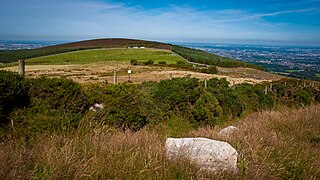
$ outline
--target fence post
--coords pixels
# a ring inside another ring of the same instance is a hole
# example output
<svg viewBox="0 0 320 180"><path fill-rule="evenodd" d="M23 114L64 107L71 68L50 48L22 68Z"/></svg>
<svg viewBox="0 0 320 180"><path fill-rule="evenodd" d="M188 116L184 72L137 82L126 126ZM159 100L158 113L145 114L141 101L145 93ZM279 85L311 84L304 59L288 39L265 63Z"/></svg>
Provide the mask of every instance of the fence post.
<svg viewBox="0 0 320 180"><path fill-rule="evenodd" d="M25 60L19 60L19 74L22 76L26 75L25 74Z"/></svg>
<svg viewBox="0 0 320 180"><path fill-rule="evenodd" d="M264 91L265 95L267 95L268 89L267 85L266 87L265 85L265 90Z"/></svg>
<svg viewBox="0 0 320 180"><path fill-rule="evenodd" d="M116 67L114 67L114 84L117 84L117 74Z"/></svg>

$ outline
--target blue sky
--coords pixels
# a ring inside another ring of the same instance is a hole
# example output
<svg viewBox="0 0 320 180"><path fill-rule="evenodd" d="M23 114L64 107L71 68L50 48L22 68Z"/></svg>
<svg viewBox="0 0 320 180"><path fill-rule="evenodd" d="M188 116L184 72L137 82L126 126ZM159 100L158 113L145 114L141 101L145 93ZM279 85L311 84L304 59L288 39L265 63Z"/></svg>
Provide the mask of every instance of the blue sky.
<svg viewBox="0 0 320 180"><path fill-rule="evenodd" d="M153 0L149 1L139 0L120 1L116 0L0 0L0 40L61 40L68 41L98 38L117 37L134 38L172 42L203 42L264 43L320 45L320 0L196 0L192 1L172 0Z"/></svg>

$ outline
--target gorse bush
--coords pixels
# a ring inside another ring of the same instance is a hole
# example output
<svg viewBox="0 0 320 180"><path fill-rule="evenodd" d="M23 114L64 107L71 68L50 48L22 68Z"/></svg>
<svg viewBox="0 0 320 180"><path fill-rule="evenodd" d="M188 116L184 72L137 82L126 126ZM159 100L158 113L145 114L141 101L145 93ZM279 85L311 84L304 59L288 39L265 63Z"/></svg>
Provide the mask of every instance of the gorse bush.
<svg viewBox="0 0 320 180"><path fill-rule="evenodd" d="M48 109L52 109L59 110L65 112L82 113L88 109L87 97L82 89L81 85L71 80L61 78L63 79L49 78L42 77L35 79L33 79L29 82L30 84L29 94L31 98L32 106L43 106Z"/></svg>
<svg viewBox="0 0 320 180"><path fill-rule="evenodd" d="M122 127L123 129L127 128L138 129L142 127L147 124L147 119L146 115L141 112L141 106L144 106L141 102L141 97L142 95L137 89L134 85L130 85L122 84L124 85L112 86L105 91L107 100L106 104L107 106L103 113L105 113L104 118L109 124L115 125L118 127Z"/></svg>
<svg viewBox="0 0 320 180"><path fill-rule="evenodd" d="M200 96L201 90L200 84L198 79L192 78L175 78L171 80L164 80L160 82L152 89L151 88L153 98L160 108L165 112L180 112L184 115L188 115L193 106L196 102Z"/></svg>
<svg viewBox="0 0 320 180"><path fill-rule="evenodd" d="M148 60L142 63L145 65L153 65L154 63L154 61L152 60Z"/></svg>
<svg viewBox="0 0 320 180"><path fill-rule="evenodd" d="M3 71L0 71L0 85L1 97L0 101L1 117L1 123L7 123L9 118L11 120L11 124L16 133L20 135L38 133L45 131L65 130L75 128L82 117L88 108L88 104L86 95L83 90L83 89L79 84L67 79L52 79L43 77L34 79L28 79L24 80L24 78L15 73ZM4 126L5 130L8 126Z"/></svg>
<svg viewBox="0 0 320 180"><path fill-rule="evenodd" d="M69 130L77 127L81 120L105 123L118 128L138 130L149 124L160 124L172 119L183 119L189 122L192 126L197 127L209 125L214 126L222 123L232 118L236 118L249 113L273 108L275 104L290 105L297 101L296 105L306 105L318 101L320 96L318 86L307 86L293 81L273 82L273 90L265 96L264 87L270 85L255 85L243 84L230 87L226 79L211 79L207 81L207 88L204 87L204 82L194 78L175 78L158 82L146 82L138 85L130 84L123 84L113 85L103 84L87 85L83 87L79 84L64 78L59 79L43 77L25 80L15 73L0 71L1 93L0 109L1 115L1 122L6 124L10 118L14 123L14 128L22 132L40 133L44 131ZM89 112L89 107L96 103L103 103L104 108L95 112Z"/></svg>
<svg viewBox="0 0 320 180"><path fill-rule="evenodd" d="M154 123L161 120L161 113L147 94L143 94L138 88L137 85L127 84L121 84L115 85L96 86L89 89L90 99L91 103L97 102L105 105L104 109L95 115L95 120L102 121L120 128L125 129L129 128L130 129L137 130L149 123Z"/></svg>
<svg viewBox="0 0 320 180"><path fill-rule="evenodd" d="M283 80L275 82L272 83L272 90L270 93L275 100L280 104L290 106L295 106L308 105L314 102L320 102L320 87L319 83L312 82L300 80L290 79L286 80Z"/></svg>
<svg viewBox="0 0 320 180"><path fill-rule="evenodd" d="M274 102L271 96L269 95L265 95L263 86L257 85L241 84L235 86L235 93L237 97L243 105L244 106L244 110L249 112L254 111L258 111L264 109L269 109L273 107L274 106Z"/></svg>
<svg viewBox="0 0 320 180"><path fill-rule="evenodd" d="M4 123L8 120L8 116L10 112L17 108L23 107L29 104L28 87L23 77L16 73L7 71L0 71L0 123Z"/></svg>
<svg viewBox="0 0 320 180"><path fill-rule="evenodd" d="M225 79L218 79L212 78L214 79L211 79L207 82L208 86L207 91L208 91L214 95L217 99L219 103L223 110L223 117L225 118L234 117L238 117L242 114L244 110L244 106L236 95L236 92L231 88L229 86L230 83L224 78Z"/></svg>
<svg viewBox="0 0 320 180"><path fill-rule="evenodd" d="M192 110L192 112L194 119L198 124L203 125L209 125L213 126L217 124L217 122L222 115L223 110L222 109L217 100L212 94L205 91L201 94L201 95L197 102L195 104Z"/></svg>

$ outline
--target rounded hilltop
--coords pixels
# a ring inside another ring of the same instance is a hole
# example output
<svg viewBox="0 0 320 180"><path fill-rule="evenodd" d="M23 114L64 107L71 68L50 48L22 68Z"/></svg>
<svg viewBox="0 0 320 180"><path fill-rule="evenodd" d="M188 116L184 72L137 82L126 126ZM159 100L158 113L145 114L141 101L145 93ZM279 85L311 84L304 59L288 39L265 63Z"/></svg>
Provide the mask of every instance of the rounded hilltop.
<svg viewBox="0 0 320 180"><path fill-rule="evenodd" d="M97 39L87 40L76 42L69 43L57 45L52 46L44 47L45 49L50 48L79 48L83 49L94 48L119 48L138 47L154 48L159 49L166 49L170 50L172 45L153 41L139 40L135 39L117 38L104 38L102 39Z"/></svg>

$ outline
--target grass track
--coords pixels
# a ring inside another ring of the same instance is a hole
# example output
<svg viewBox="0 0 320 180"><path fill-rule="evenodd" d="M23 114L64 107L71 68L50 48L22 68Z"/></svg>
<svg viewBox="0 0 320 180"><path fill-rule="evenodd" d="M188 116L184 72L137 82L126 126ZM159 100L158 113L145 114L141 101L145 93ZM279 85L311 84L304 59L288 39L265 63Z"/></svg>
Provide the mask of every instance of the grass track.
<svg viewBox="0 0 320 180"><path fill-rule="evenodd" d="M41 64L42 65L57 65L80 64L85 64L101 62L108 61L120 61L129 62L132 60L136 60L140 62L143 62L148 60L152 60L156 63L161 62L159 61L164 61L168 64L174 64L178 61L184 60L181 57L168 50L151 49L145 48L147 49L134 49L118 48L113 49L105 49L85 50L48 56L31 59L27 61L28 64L37 65Z"/></svg>

